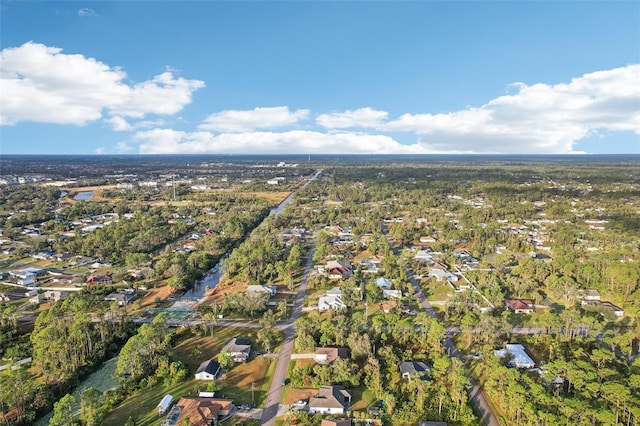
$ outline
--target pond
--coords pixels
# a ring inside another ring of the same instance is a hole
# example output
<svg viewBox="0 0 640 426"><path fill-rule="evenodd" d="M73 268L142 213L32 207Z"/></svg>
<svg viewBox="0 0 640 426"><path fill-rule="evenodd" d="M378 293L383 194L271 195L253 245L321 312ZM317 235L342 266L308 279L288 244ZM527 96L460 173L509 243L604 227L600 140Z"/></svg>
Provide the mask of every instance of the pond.
<svg viewBox="0 0 640 426"><path fill-rule="evenodd" d="M73 198L74 200L83 201L87 201L92 199L94 195L94 191L81 191L76 194Z"/></svg>

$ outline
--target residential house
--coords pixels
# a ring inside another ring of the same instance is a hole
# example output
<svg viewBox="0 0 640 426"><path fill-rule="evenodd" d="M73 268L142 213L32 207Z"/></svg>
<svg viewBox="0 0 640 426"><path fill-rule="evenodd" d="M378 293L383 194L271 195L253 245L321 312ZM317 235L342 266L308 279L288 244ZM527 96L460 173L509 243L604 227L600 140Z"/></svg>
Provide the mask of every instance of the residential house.
<svg viewBox="0 0 640 426"><path fill-rule="evenodd" d="M346 414L349 408L351 400L351 392L342 386L336 385L331 386L321 386L317 395L309 399L309 414L313 415L317 413L324 414Z"/></svg>
<svg viewBox="0 0 640 426"><path fill-rule="evenodd" d="M247 294L256 293L261 294L265 294L269 297L273 296L275 295L277 291L277 287L273 286L261 285L249 285L246 290Z"/></svg>
<svg viewBox="0 0 640 426"><path fill-rule="evenodd" d="M382 277L379 277L374 280L376 285L381 289L386 290L391 289L392 285L391 281L386 278Z"/></svg>
<svg viewBox="0 0 640 426"><path fill-rule="evenodd" d="M398 306L398 304L396 301L392 300L381 304L381 307L383 311L385 314L389 314L392 310Z"/></svg>
<svg viewBox="0 0 640 426"><path fill-rule="evenodd" d="M69 296L69 293L65 291L49 290L41 294L35 295L30 299L30 303L38 304L43 301L50 301L54 302L65 299Z"/></svg>
<svg viewBox="0 0 640 426"><path fill-rule="evenodd" d="M505 302L506 308L516 313L524 313L529 314L534 312L534 305L532 301L527 299L506 299Z"/></svg>
<svg viewBox="0 0 640 426"><path fill-rule="evenodd" d="M342 290L338 287L334 287L334 288L326 292L325 295L319 297L318 304L318 309L321 313L331 309L338 310L343 309L347 307L342 298Z"/></svg>
<svg viewBox="0 0 640 426"><path fill-rule="evenodd" d="M235 407L232 400L211 398L189 397L183 397L178 402L171 410L162 426L177 426L187 424L186 420L187 418L192 426L207 426L216 425L223 419L232 413Z"/></svg>
<svg viewBox="0 0 640 426"><path fill-rule="evenodd" d="M129 292L114 292L104 297L104 301L108 301L115 302L120 306L124 306L128 304L135 298L136 294Z"/></svg>
<svg viewBox="0 0 640 426"><path fill-rule="evenodd" d="M330 279L344 279L350 277L352 274L352 269L350 263L348 262L336 260L330 260L325 267L325 271Z"/></svg>
<svg viewBox="0 0 640 426"><path fill-rule="evenodd" d="M97 285L101 284L105 285L112 284L112 279L111 275L107 274L92 274L86 279L85 284L86 285Z"/></svg>
<svg viewBox="0 0 640 426"><path fill-rule="evenodd" d="M414 255L414 259L427 263L431 263L434 262L433 254L434 253L428 250L422 249L421 249Z"/></svg>
<svg viewBox="0 0 640 426"><path fill-rule="evenodd" d="M360 265L362 273L367 274L377 274L381 270L382 262L382 258L378 256L373 257L364 259L360 261Z"/></svg>
<svg viewBox="0 0 640 426"><path fill-rule="evenodd" d="M582 306L601 307L612 310L614 315L618 317L624 316L624 310L621 308L615 305L610 302L605 302L598 300L582 300L581 303Z"/></svg>
<svg viewBox="0 0 640 426"><path fill-rule="evenodd" d="M325 347L321 347L315 349L314 355L314 359L316 363L328 364L339 358L344 359L348 357L348 348Z"/></svg>
<svg viewBox="0 0 640 426"><path fill-rule="evenodd" d="M387 299L400 299L402 296L401 291L399 290L384 289L383 292L383 297Z"/></svg>
<svg viewBox="0 0 640 426"><path fill-rule="evenodd" d="M582 291L582 295L583 299L589 301L600 300L601 298L600 293L595 289L587 289Z"/></svg>
<svg viewBox="0 0 640 426"><path fill-rule="evenodd" d="M495 245L494 248L496 254L500 255L506 252L507 251L507 247L505 245L499 244L497 245Z"/></svg>
<svg viewBox="0 0 640 426"><path fill-rule="evenodd" d="M200 365L196 371L195 376L195 380L209 380L207 381L215 380L218 376L220 372L220 364L215 360L207 360L200 364Z"/></svg>
<svg viewBox="0 0 640 426"><path fill-rule="evenodd" d="M458 276L445 269L436 268L431 268L428 274L429 277L435 277L438 282L445 280L451 283L458 281Z"/></svg>
<svg viewBox="0 0 640 426"><path fill-rule="evenodd" d="M521 369L529 369L534 367L535 363L527 353L523 345L519 344L506 344L505 348L500 350L495 350L493 355L503 358L508 354L512 357L508 364L509 366Z"/></svg>
<svg viewBox="0 0 640 426"><path fill-rule="evenodd" d="M426 362L422 361L402 361L399 367L402 377L408 379L410 382L412 378L416 378L420 380L425 380L429 379L430 367Z"/></svg>
<svg viewBox="0 0 640 426"><path fill-rule="evenodd" d="M55 254L51 251L48 251L44 252L39 252L35 254L32 256L34 260L46 260L51 259L54 255Z"/></svg>
<svg viewBox="0 0 640 426"><path fill-rule="evenodd" d="M228 352L233 358L235 362L246 362L250 356L251 350L251 341L246 338L240 338L236 337L230 339L221 350Z"/></svg>

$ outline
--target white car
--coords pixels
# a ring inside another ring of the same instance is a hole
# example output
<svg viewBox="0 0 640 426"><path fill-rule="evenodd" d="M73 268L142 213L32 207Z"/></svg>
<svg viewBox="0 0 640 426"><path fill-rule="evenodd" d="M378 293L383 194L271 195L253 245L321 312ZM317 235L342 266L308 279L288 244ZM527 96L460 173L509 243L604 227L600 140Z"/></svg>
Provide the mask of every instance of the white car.
<svg viewBox="0 0 640 426"><path fill-rule="evenodd" d="M307 402L303 400L299 400L292 404L296 407L302 407L306 406Z"/></svg>

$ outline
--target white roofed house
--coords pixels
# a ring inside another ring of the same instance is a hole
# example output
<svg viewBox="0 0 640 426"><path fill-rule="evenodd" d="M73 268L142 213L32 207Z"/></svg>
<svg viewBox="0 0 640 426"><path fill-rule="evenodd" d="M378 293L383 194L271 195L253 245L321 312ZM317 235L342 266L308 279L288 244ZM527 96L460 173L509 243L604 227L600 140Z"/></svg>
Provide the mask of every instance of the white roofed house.
<svg viewBox="0 0 640 426"><path fill-rule="evenodd" d="M383 297L387 299L400 299L402 296L401 291L399 290L384 289L383 292Z"/></svg>
<svg viewBox="0 0 640 426"><path fill-rule="evenodd" d="M445 280L449 282L457 282L458 280L458 276L445 269L433 268L431 268L428 275L430 277L435 277L437 281L441 281Z"/></svg>
<svg viewBox="0 0 640 426"><path fill-rule="evenodd" d="M380 277L375 279L375 283L380 289L387 290L391 289L392 285L391 281L386 278L382 277Z"/></svg>
<svg viewBox="0 0 640 426"><path fill-rule="evenodd" d="M427 250L421 249L414 255L414 259L418 260L423 262L430 263L434 262L433 252Z"/></svg>
<svg viewBox="0 0 640 426"><path fill-rule="evenodd" d="M347 306L342 299L342 292L339 287L335 287L332 289L327 291L325 295L319 297L318 304L318 309L321 313L327 311L331 309L338 310L346 308Z"/></svg>
<svg viewBox="0 0 640 426"><path fill-rule="evenodd" d="M523 345L521 344L506 344L504 349L494 351L495 356L503 358L508 354L512 357L508 364L509 366L521 369L529 369L534 367L535 363L533 359L528 355Z"/></svg>

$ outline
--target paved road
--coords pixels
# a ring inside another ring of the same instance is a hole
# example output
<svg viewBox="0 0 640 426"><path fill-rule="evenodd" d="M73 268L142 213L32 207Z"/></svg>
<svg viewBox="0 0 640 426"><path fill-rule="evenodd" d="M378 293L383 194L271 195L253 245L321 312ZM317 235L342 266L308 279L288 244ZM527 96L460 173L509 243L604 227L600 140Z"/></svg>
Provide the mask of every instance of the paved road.
<svg viewBox="0 0 640 426"><path fill-rule="evenodd" d="M295 331L293 325L296 319L300 316L306 292L308 277L313 264L312 260L315 247L315 243L309 252L300 287L297 294L291 317L288 321L281 323L281 329L284 334L284 342L278 357L276 368L274 374L264 407L260 421L260 425L275 425L275 419L278 414L279 405L283 389L282 383L286 376L288 366L293 350L295 335Z"/></svg>
<svg viewBox="0 0 640 426"><path fill-rule="evenodd" d="M483 395L479 385L471 378L471 387L468 392L477 414L478 414L487 426L500 426L500 423L492 412L490 407ZM409 279L419 300L426 312L433 318L437 318L436 314L431 305L424 295L415 278L411 275ZM464 356L458 352L452 340L447 336L442 340L449 356L457 358L464 363Z"/></svg>
<svg viewBox="0 0 640 426"><path fill-rule="evenodd" d="M500 423L492 411L484 396L480 387L471 377L471 386L468 393L473 404L476 412L487 426L500 426ZM425 311L433 318L437 319L437 316L433 308L424 295L411 270L406 268L407 275L417 297ZM464 364L464 356L458 352L452 340L447 336L442 340L449 356L457 358ZM386 236L397 255L398 251L388 235ZM384 231L386 235L386 229Z"/></svg>

